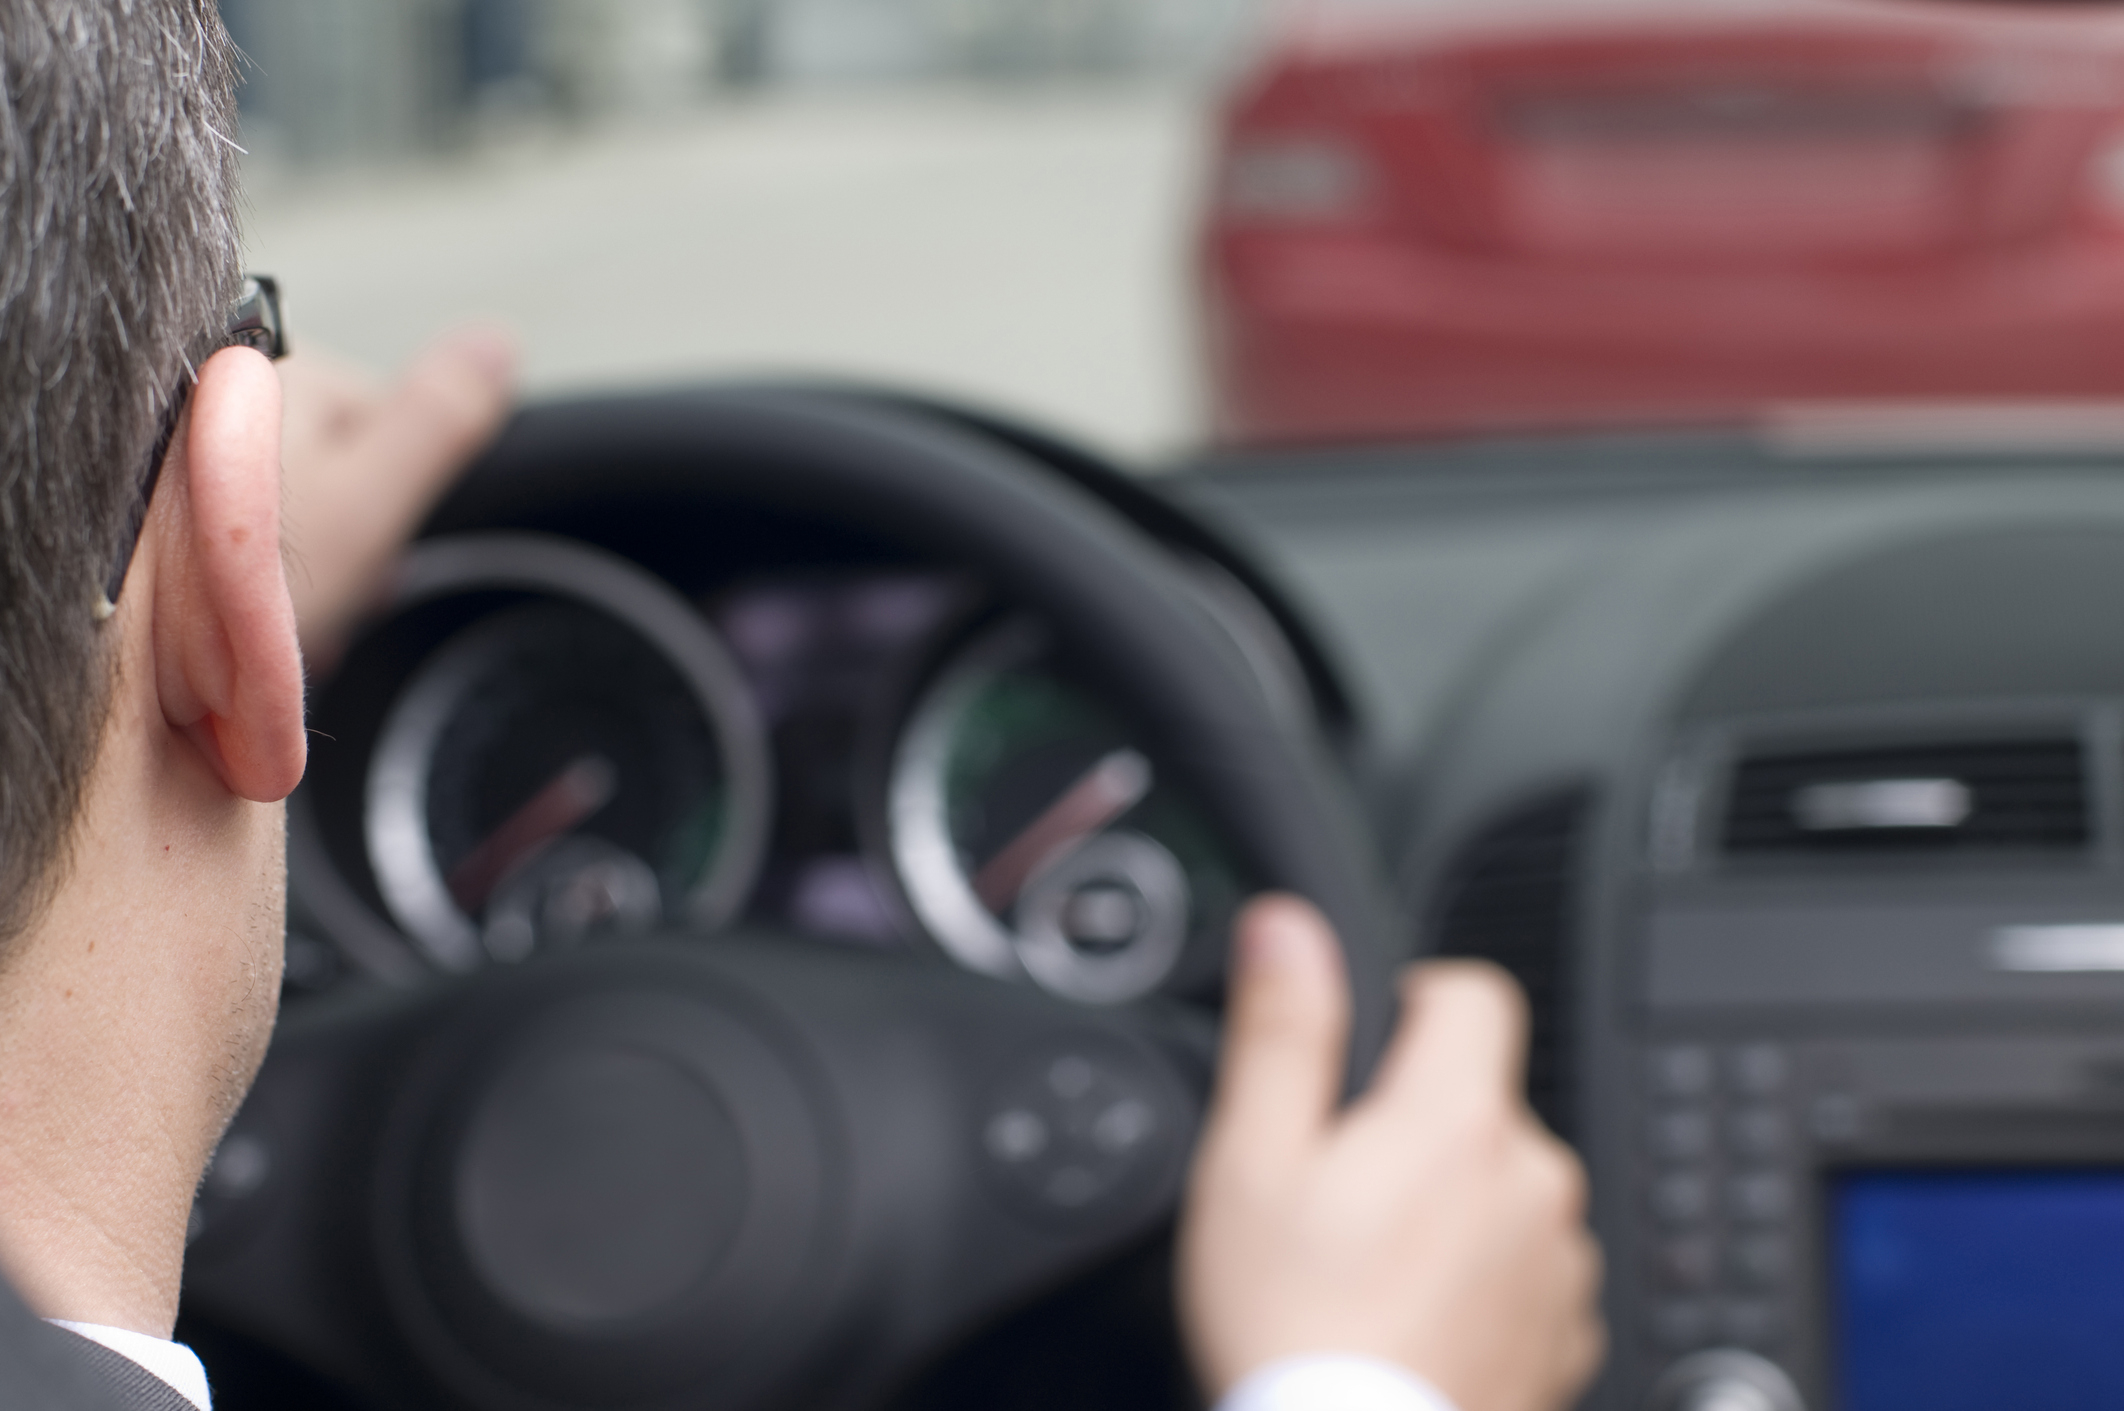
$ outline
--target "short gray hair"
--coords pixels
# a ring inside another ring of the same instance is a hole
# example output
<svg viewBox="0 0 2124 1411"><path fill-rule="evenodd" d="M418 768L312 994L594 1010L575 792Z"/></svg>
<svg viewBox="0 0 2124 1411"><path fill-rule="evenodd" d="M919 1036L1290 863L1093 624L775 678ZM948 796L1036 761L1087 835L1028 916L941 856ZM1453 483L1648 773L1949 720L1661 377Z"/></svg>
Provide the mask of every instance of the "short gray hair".
<svg viewBox="0 0 2124 1411"><path fill-rule="evenodd" d="M39 913L61 871L106 719L114 661L93 613L169 398L215 345L239 279L233 49L212 0L0 0L0 464L0 926L0 940L16 935Z"/></svg>

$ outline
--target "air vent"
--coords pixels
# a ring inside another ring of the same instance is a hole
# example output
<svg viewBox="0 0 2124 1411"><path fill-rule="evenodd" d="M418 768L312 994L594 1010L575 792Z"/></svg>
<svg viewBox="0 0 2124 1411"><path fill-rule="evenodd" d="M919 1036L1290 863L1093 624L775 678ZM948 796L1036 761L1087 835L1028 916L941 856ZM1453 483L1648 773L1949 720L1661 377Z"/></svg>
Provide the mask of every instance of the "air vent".
<svg viewBox="0 0 2124 1411"><path fill-rule="evenodd" d="M2083 849L2091 841L2090 796L2083 746L2074 738L1957 743L1759 755L1743 759L1733 776L1722 830L1728 855L2031 852Z"/></svg>
<svg viewBox="0 0 2124 1411"><path fill-rule="evenodd" d="M1571 1020L1573 1000L1572 920L1579 844L1591 799L1589 790L1575 788L1545 796L1500 818L1465 844L1443 880L1430 934L1437 954L1488 959L1511 973L1527 992L1533 1021L1527 1080L1529 1102L1552 1130L1569 1139Z"/></svg>

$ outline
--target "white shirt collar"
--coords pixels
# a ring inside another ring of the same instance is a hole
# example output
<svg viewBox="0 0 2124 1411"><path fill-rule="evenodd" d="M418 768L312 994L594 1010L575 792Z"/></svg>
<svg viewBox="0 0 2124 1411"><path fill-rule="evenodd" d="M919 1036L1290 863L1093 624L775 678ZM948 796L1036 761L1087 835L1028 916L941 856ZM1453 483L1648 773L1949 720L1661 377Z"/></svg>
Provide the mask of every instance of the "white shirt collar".
<svg viewBox="0 0 2124 1411"><path fill-rule="evenodd" d="M52 1323L98 1343L136 1363L172 1387L201 1411L212 1411L211 1397L204 1367L190 1348L176 1342L116 1327L51 1318Z"/></svg>

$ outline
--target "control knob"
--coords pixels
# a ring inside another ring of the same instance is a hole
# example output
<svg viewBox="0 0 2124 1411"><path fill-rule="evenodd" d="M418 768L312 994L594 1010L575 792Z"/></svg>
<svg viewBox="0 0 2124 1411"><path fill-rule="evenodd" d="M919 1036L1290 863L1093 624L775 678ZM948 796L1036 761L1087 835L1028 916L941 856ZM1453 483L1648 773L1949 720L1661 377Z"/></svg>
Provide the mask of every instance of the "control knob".
<svg viewBox="0 0 2124 1411"><path fill-rule="evenodd" d="M1797 1390L1781 1368L1754 1354L1737 1350L1714 1350L1694 1354L1673 1365L1654 1387L1648 1411L1806 1411Z"/></svg>

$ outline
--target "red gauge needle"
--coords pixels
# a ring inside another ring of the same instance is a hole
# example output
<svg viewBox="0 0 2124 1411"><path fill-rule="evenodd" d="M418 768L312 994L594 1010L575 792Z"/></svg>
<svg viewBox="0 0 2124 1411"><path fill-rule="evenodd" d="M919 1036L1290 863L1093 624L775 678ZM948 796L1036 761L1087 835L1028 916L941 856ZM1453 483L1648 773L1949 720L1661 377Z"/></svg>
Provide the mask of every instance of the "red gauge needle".
<svg viewBox="0 0 2124 1411"><path fill-rule="evenodd" d="M574 760L486 837L452 869L446 882L451 895L467 915L478 916L500 880L520 863L580 825L606 805L617 791L617 774L611 761L592 753Z"/></svg>
<svg viewBox="0 0 2124 1411"><path fill-rule="evenodd" d="M1105 755L979 870L973 882L975 894L991 912L1000 916L1012 905L1028 880L1048 862L1071 850L1133 807L1151 790L1153 774L1149 761L1137 751L1124 748Z"/></svg>

